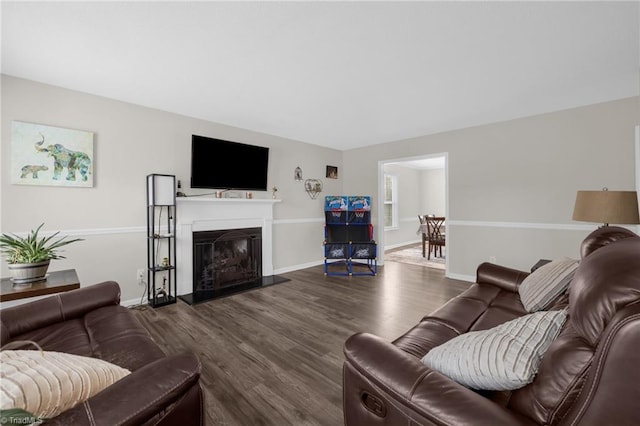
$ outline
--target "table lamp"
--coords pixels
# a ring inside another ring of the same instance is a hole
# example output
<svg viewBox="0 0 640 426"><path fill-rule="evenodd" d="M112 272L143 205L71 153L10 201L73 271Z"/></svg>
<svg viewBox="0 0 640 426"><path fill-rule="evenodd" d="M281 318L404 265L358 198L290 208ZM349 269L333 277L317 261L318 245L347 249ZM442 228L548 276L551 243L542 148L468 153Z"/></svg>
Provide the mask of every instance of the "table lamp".
<svg viewBox="0 0 640 426"><path fill-rule="evenodd" d="M576 198L573 215L572 219L577 221L594 222L599 222L607 226L611 223L618 224L640 224L640 220L637 195L637 191L610 191L606 188L600 191L578 191Z"/></svg>

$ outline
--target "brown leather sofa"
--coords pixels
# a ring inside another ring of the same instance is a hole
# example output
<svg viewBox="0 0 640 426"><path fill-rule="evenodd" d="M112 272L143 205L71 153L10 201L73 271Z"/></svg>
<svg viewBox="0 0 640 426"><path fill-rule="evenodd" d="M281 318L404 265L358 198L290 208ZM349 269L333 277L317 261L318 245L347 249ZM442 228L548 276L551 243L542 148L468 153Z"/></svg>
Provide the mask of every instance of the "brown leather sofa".
<svg viewBox="0 0 640 426"><path fill-rule="evenodd" d="M45 350L98 358L128 369L132 373L79 405L46 422L53 425L204 425L203 396L199 383L201 364L194 354L165 356L130 310L120 305L120 288L116 282L104 282L11 308L3 309L0 314L0 339L2 345L15 341L24 340L35 341Z"/></svg>
<svg viewBox="0 0 640 426"><path fill-rule="evenodd" d="M343 396L345 425L364 425L635 425L640 424L640 237L621 227L605 227L593 232L582 242L580 263L568 291L557 300L551 309L568 307L569 316L560 334L545 353L533 382L515 391L475 391L459 385L445 376L426 367L420 360L431 348L469 331L487 329L525 314L516 289L528 273L489 264L481 264L477 271L477 282L459 296L453 299L392 343L387 342L371 334L361 333L350 337L345 344Z"/></svg>

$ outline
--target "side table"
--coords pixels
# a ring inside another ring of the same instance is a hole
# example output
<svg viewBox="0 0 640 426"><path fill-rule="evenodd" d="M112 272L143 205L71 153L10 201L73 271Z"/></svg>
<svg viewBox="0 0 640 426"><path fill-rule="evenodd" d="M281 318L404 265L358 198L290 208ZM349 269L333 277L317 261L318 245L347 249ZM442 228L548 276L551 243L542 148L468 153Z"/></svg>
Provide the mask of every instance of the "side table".
<svg viewBox="0 0 640 426"><path fill-rule="evenodd" d="M22 285L14 285L11 278L2 278L0 285L0 302L4 302L26 298L63 292L79 288L80 286L79 280L75 269L70 269L66 270L49 272L44 280Z"/></svg>

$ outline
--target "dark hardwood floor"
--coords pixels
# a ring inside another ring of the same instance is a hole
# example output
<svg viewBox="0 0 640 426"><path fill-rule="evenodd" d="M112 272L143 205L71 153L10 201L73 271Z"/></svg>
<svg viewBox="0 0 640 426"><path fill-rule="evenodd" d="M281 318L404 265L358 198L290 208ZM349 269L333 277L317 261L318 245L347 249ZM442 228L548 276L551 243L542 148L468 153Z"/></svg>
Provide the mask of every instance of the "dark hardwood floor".
<svg viewBox="0 0 640 426"><path fill-rule="evenodd" d="M237 425L242 426L265 425L343 425L342 386L343 343L351 335L360 331L370 332L389 340L400 336L424 316L467 288L469 283L444 278L444 271L388 261L375 277L324 277L321 266L283 274L292 281L191 306L181 301L176 304L156 309L145 307L134 308L138 318L150 332L155 340L169 354L192 350L199 356L203 366L201 382L205 395L207 425Z"/></svg>

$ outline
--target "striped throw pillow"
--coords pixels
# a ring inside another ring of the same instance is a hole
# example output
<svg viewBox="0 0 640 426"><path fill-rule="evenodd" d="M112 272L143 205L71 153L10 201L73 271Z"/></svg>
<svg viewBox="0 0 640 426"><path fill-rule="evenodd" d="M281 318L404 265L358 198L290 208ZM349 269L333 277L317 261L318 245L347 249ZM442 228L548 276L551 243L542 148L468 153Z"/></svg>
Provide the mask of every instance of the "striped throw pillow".
<svg viewBox="0 0 640 426"><path fill-rule="evenodd" d="M571 281L578 266L578 260L567 258L563 258L548 263L537 269L523 280L519 287L519 293L522 304L528 312L536 312L545 309L553 300L567 289Z"/></svg>
<svg viewBox="0 0 640 426"><path fill-rule="evenodd" d="M52 418L93 396L130 373L130 371L105 361L98 359L57 352L30 350L3 350L0 354L0 409L21 408L40 418Z"/></svg>
<svg viewBox="0 0 640 426"><path fill-rule="evenodd" d="M566 310L537 312L510 321L488 330L471 332L458 336L443 344L434 348L422 358L422 362L431 369L439 372L466 387L481 390L511 390L520 388L533 381L538 369L541 358L559 333L566 318Z"/></svg>

